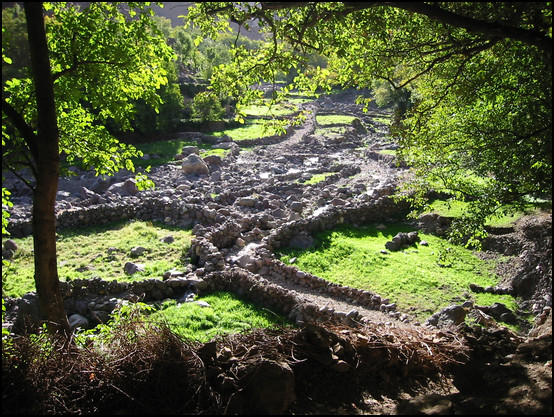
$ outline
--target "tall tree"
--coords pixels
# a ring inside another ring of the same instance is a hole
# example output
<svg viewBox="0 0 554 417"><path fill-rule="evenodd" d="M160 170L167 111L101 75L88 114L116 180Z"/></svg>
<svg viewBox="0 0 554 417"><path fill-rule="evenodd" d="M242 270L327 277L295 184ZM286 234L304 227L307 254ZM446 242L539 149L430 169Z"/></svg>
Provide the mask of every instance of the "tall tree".
<svg viewBox="0 0 554 417"><path fill-rule="evenodd" d="M130 157L141 154L135 149L119 143L102 124L112 119L119 124L128 126L133 114L133 103L140 98L156 107L161 103L156 90L167 82L162 65L174 56L150 21L151 11L141 3L129 3L125 11L120 9L124 4L95 2L82 11L62 3L28 2L24 4L31 61L31 79L20 78L7 80L3 86L2 113L3 168L8 167L33 190L32 218L35 265L35 281L39 303L51 332L68 335L70 330L63 306L59 285L56 250L55 202L60 171L60 152L64 153L68 162L79 160L86 166L93 166L97 173L112 173L121 168L133 169ZM29 168L34 178L24 177L19 170L22 166ZM11 57L3 58L8 65Z"/></svg>
<svg viewBox="0 0 554 417"><path fill-rule="evenodd" d="M248 86L264 80L269 82L277 72L303 67L302 53L316 52L328 58L327 67L307 67L290 86L315 90L333 86L369 88L377 81L388 83L393 90L410 89L412 105L392 131L400 143L401 157L413 167L412 178L406 180L404 198L420 204L430 189L448 193L452 198L469 202L467 216L454 227L454 236L485 236L484 223L486 218L522 208L529 197L552 198L552 7L550 2L270 2L253 3L210 2L195 4L186 17L210 35L229 31L229 20L244 26L257 26L265 35L266 43L256 51L238 47L233 52L234 64L218 67L212 78L212 86L243 101L253 99L258 93Z"/></svg>

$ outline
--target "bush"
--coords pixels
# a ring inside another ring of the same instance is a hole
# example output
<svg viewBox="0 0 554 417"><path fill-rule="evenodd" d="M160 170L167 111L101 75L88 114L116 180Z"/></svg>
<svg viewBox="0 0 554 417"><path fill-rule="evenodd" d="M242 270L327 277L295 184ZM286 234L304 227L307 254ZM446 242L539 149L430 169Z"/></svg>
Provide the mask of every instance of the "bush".
<svg viewBox="0 0 554 417"><path fill-rule="evenodd" d="M197 94L194 98L191 106L192 112L192 117L204 121L217 121L222 119L225 115L225 111L219 99L215 93L210 91L205 91Z"/></svg>

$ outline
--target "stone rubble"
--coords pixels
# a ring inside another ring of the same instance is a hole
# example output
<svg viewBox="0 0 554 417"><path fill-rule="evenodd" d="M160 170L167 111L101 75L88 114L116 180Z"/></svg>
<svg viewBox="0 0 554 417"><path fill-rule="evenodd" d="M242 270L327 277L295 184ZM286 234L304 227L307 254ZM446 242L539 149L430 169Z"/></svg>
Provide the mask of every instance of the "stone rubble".
<svg viewBox="0 0 554 417"><path fill-rule="evenodd" d="M177 137L228 149L226 158L203 157L197 146L186 146L173 162L154 168L148 175L156 184L156 190L139 191L131 173L123 171L112 177L96 177L93 172L74 170L77 179L61 178L56 207L58 229L102 224L127 219L159 221L168 225L192 229L194 236L190 250L192 262L184 271L168 271L159 279L148 279L131 283L99 280L74 280L60 283L72 326L89 327L107 320L110 314L121 302L136 301L152 302L170 298L181 298L191 289L196 293L217 290L233 291L284 315L300 325L310 322L335 321L352 325L370 320L378 320L388 324L413 321L407 315L396 311L396 304L373 293L331 283L281 262L273 254L280 248L289 246L310 247L312 234L346 222L351 224L380 223L403 218L407 210L405 205L394 203L389 196L394 192L398 174L404 170L377 152L381 149L393 149L394 145L384 139L385 126L372 117L383 115L376 111L369 114L362 113L359 106L334 102L325 97L305 107L311 111L302 127L287 129L286 135L236 142L228 137L218 138L194 132L181 132ZM14 238L31 234L30 211L30 194L15 178L8 178L4 183L12 192L14 207L9 209L11 216L8 230ZM316 133L316 114L334 113L358 116L337 141ZM31 305L37 296L31 293L17 300L8 299L6 317L13 331L23 328L25 315L40 320L37 309ZM132 274L145 266L129 262L125 267L125 273ZM311 185L307 182L314 174L330 174L321 182ZM322 298L344 306L340 311L321 304ZM15 249L6 241L2 247L7 258ZM416 233L398 244L411 244L419 240ZM131 258L145 249L133 248ZM254 146L251 151L240 150L247 146Z"/></svg>

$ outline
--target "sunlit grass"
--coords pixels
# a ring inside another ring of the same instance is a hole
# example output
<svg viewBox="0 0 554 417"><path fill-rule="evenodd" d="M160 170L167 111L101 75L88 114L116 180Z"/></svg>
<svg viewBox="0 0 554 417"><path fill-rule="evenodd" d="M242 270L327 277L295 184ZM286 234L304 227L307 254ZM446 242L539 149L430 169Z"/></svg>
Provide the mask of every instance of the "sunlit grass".
<svg viewBox="0 0 554 417"><path fill-rule="evenodd" d="M328 177L332 175L336 174L336 172L327 172L325 173L315 174L308 180L304 182L303 183L303 184L308 185L314 185L325 180Z"/></svg>
<svg viewBox="0 0 554 417"><path fill-rule="evenodd" d="M282 104L276 105L270 107L261 105L256 105L248 106L241 111L248 116L268 116L268 117L289 115L295 112L296 110L295 106L289 103Z"/></svg>
<svg viewBox="0 0 554 417"><path fill-rule="evenodd" d="M131 221L100 226L66 230L61 230L57 234L58 273L61 281L81 278L86 279L97 277L107 280L129 281L150 278L161 278L164 272L173 268L182 269L190 261L186 255L190 246L192 235L190 231L149 222ZM34 262L32 236L14 240L18 246L15 256L8 267L3 267L2 273L3 283L3 294L13 297L19 297L27 292L35 290L34 281ZM128 261L145 264L145 271L129 276L124 273L124 266ZM137 246L142 246L147 250L140 257L131 257L130 250ZM159 240L170 234L175 240L171 243L165 243Z"/></svg>
<svg viewBox="0 0 554 417"><path fill-rule="evenodd" d="M469 291L469 284L474 283L484 287L497 285L499 278L494 273L495 264L480 259L472 252L462 247L456 246L436 236L419 233L420 238L428 242L428 247L418 244L397 252L384 251L386 242L399 232L406 232L411 230L400 224L388 224L386 230L380 230L374 225L355 228L345 225L331 231L322 232L317 235L318 245L307 250L286 249L281 251L281 259L289 264L292 258L296 258L294 264L300 269L332 282L360 289L372 291L397 303L399 311L409 312L422 320L428 318L430 314L452 304L470 300L478 304L489 305L493 302L502 302L510 308L516 309L516 303L513 297L505 295L477 294Z"/></svg>
<svg viewBox="0 0 554 417"><path fill-rule="evenodd" d="M340 124L347 125L351 124L356 117L351 116L339 115L317 115L316 120L317 124L321 126L332 125Z"/></svg>
<svg viewBox="0 0 554 417"><path fill-rule="evenodd" d="M468 207L468 203L456 200L451 201L441 200L433 200L430 204L430 210L426 213L434 213L448 217L460 217ZM526 209L526 212L518 212L512 215L506 215L489 219L486 223L487 226L500 227L507 227L511 226L519 219L526 215L540 211L541 204L537 203L529 203Z"/></svg>
<svg viewBox="0 0 554 417"><path fill-rule="evenodd" d="M274 135L278 133L277 130L268 125L262 120L248 120L248 118L242 126L234 128L211 132L207 133L216 136L220 136L227 135L236 141L251 139L255 139Z"/></svg>
<svg viewBox="0 0 554 417"><path fill-rule="evenodd" d="M288 326L293 325L282 316L270 311L255 304L241 299L236 295L226 292L215 292L195 299L208 303L210 307L204 307L194 302L179 303L175 300L168 300L162 303L161 309L151 315L152 319L165 321L176 334L189 339L206 342L219 335L242 333L257 328L272 328L278 326Z"/></svg>

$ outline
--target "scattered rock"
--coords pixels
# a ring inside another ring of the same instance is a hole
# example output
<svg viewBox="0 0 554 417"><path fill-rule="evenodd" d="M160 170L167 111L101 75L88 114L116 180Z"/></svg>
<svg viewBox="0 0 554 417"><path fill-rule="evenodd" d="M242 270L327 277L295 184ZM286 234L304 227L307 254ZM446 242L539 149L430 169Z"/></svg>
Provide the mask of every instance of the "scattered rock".
<svg viewBox="0 0 554 417"><path fill-rule="evenodd" d="M121 196L133 196L137 194L139 190L136 184L136 180L133 178L129 178L123 182L113 184L108 188L106 192L107 192Z"/></svg>
<svg viewBox="0 0 554 417"><path fill-rule="evenodd" d="M387 250L394 251L398 251L420 241L417 231L412 231L407 233L401 232L393 237L392 241L386 242L385 246Z"/></svg>
<svg viewBox="0 0 554 417"><path fill-rule="evenodd" d="M138 247L133 247L130 252L130 256L133 257L139 257L143 255L147 250L147 249L141 246L136 246Z"/></svg>
<svg viewBox="0 0 554 417"><path fill-rule="evenodd" d="M80 328L84 330L89 329L90 325L88 320L85 316L78 314L72 314L68 319L71 330L72 329Z"/></svg>
<svg viewBox="0 0 554 417"><path fill-rule="evenodd" d="M465 318L467 314L467 310L461 306L453 305L448 307L444 308L437 313L433 314L430 318L426 320L425 324L427 325L434 326L440 328L446 327L456 326L465 321Z"/></svg>
<svg viewBox="0 0 554 417"><path fill-rule="evenodd" d="M190 154L182 161L182 170L185 174L208 175L210 171L207 164L203 161L201 157L195 154Z"/></svg>
<svg viewBox="0 0 554 417"><path fill-rule="evenodd" d="M145 270L145 265L140 263L127 262L124 266L124 272L129 275L132 275L138 272L144 272Z"/></svg>

